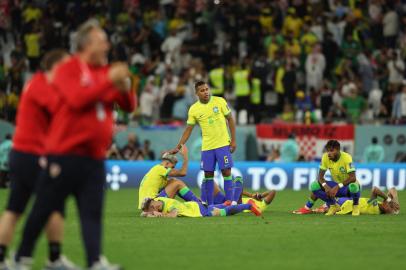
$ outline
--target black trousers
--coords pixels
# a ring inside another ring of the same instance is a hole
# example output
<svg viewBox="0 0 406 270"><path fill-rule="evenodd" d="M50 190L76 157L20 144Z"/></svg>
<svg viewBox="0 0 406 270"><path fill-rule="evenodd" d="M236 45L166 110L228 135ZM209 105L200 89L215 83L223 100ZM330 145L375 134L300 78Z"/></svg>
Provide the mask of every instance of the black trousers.
<svg viewBox="0 0 406 270"><path fill-rule="evenodd" d="M98 260L101 253L102 221L102 213L104 198L105 170L103 160L95 160L87 157L69 156L48 156L48 162L46 172L40 178L37 189L37 196L32 210L28 218L24 228L23 237L17 253L17 258L24 257L31 257L37 240L51 213L65 204L66 199L70 194L75 197L79 213L82 230L82 236L86 252L88 265L91 266L94 262Z"/></svg>

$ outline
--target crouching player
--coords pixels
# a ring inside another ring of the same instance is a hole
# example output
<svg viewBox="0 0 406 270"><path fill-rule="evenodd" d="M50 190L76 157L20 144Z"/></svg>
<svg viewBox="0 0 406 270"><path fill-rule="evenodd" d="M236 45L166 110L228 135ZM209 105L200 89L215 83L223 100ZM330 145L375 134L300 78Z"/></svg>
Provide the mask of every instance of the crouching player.
<svg viewBox="0 0 406 270"><path fill-rule="evenodd" d="M400 208L397 192L395 188L390 188L387 194L386 194L375 186L372 190L370 198L360 198L359 202L359 206L360 214L374 215L383 214L399 214ZM338 199L338 203L341 207L341 211L335 213L338 215L342 214L343 215L351 213L353 210L353 199L344 197ZM384 200L379 202L378 197Z"/></svg>
<svg viewBox="0 0 406 270"><path fill-rule="evenodd" d="M257 216L261 216L262 212L254 202L253 200L249 200L247 204L240 204L227 206L223 204L213 205L207 206L200 202L196 202L192 201L188 202L182 202L169 198L159 197L154 199L150 198L145 199L141 208L143 212L141 215L145 217L164 217L168 218L183 217L200 217L223 216L228 216L240 213L247 210Z"/></svg>
<svg viewBox="0 0 406 270"><path fill-rule="evenodd" d="M352 215L357 217L360 213L359 209L360 185L357 181L355 175L355 168L353 167L351 155L340 150L340 145L338 141L334 140L327 141L327 143L325 148L327 152L323 154L319 172L319 180L311 184L312 195L309 199L305 206L294 212L295 213L309 213L315 201L315 198L323 200L329 208L326 215L333 215L340 210L340 205L336 203L335 197L350 197L353 201L353 208ZM327 181L323 178L327 170L330 170L331 176L333 181Z"/></svg>
<svg viewBox="0 0 406 270"><path fill-rule="evenodd" d="M186 201L200 201L184 183L184 182L177 179L168 179L168 177L181 177L187 175L188 163L188 148L183 144L180 153L183 157L183 163L180 170L174 169L178 161L176 155L165 153L162 157L162 162L156 165L150 169L141 182L139 190L139 198L138 209L141 209L142 203L146 198L167 197L173 198L177 195Z"/></svg>

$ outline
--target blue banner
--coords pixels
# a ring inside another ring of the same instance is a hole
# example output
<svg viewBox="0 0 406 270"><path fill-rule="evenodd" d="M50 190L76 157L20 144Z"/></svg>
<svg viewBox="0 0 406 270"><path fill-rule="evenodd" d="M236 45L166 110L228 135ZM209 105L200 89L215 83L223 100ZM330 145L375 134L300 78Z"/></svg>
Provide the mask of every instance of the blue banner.
<svg viewBox="0 0 406 270"><path fill-rule="evenodd" d="M244 180L244 187L251 190L268 189L282 190L287 189L299 190L308 189L311 182L317 179L318 171L318 163L279 163L257 162L235 162L235 166L232 171L233 176L242 176ZM369 188L376 186L384 189L394 187L399 190L404 190L406 187L406 164L383 163L381 164L356 164L356 175L363 188ZM146 162L138 161L134 162L122 161L106 161L106 179L108 184L113 190L117 190L121 188L134 188L138 187L143 177L151 167L160 162ZM199 187L205 174L201 170L198 162L190 162L187 177L180 178L190 187ZM215 179L221 187L223 183L220 171L215 173ZM330 178L328 172L326 178Z"/></svg>

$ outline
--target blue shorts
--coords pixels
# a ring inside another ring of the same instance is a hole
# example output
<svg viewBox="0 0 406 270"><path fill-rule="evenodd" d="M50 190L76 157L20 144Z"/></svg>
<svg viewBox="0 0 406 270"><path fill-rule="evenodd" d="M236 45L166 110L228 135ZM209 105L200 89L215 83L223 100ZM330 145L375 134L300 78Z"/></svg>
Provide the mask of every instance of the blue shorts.
<svg viewBox="0 0 406 270"><path fill-rule="evenodd" d="M201 158L201 168L203 171L210 172L214 172L216 168L216 161L220 170L228 169L233 167L233 163L232 156L230 150L230 146L225 146L218 148L214 149L205 151L202 151Z"/></svg>

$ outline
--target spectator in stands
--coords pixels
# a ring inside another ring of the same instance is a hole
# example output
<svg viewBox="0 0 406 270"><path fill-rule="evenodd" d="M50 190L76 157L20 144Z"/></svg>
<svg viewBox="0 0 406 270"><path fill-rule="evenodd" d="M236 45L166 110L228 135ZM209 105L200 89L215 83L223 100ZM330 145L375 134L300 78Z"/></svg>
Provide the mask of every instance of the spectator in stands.
<svg viewBox="0 0 406 270"><path fill-rule="evenodd" d="M140 150L139 149L140 146L137 138L136 134L131 132L131 133L128 134L128 139L127 143L121 150L121 155L124 160L136 160L138 156Z"/></svg>
<svg viewBox="0 0 406 270"><path fill-rule="evenodd" d="M389 54L388 58L387 67L389 74L389 90L392 91L396 91L402 83L403 79L403 74L405 70L405 66L404 62L401 58L399 53L395 50L391 51L391 50L387 53Z"/></svg>
<svg viewBox="0 0 406 270"><path fill-rule="evenodd" d="M26 56L28 57L30 70L31 72L35 72L38 69L40 61L41 53L41 45L40 47L41 40L40 40L42 35L40 31L38 23L31 23L30 26L30 30L26 35L25 33L24 39L26 50Z"/></svg>
<svg viewBox="0 0 406 270"><path fill-rule="evenodd" d="M155 160L155 153L150 148L151 144L150 140L145 140L143 146L143 147L140 152L142 154L143 160Z"/></svg>
<svg viewBox="0 0 406 270"><path fill-rule="evenodd" d="M153 113L156 112L155 108L159 99L158 96L158 88L157 90L154 84L155 84L155 77L153 76L149 76L148 78L145 86L140 97L140 105L141 121L141 125L151 125L153 120Z"/></svg>
<svg viewBox="0 0 406 270"><path fill-rule="evenodd" d="M319 89L321 88L323 80L323 76L326 66L326 61L324 56L321 52L321 48L319 44L317 44L312 48L312 53L308 55L306 61L305 65L306 75L306 87L308 91L310 88Z"/></svg>
<svg viewBox="0 0 406 270"><path fill-rule="evenodd" d="M367 163L378 163L383 162L385 157L385 153L384 148L380 145L378 143L378 139L375 137L373 137L372 140L372 144L366 147L364 151L363 157L363 161Z"/></svg>
<svg viewBox="0 0 406 270"><path fill-rule="evenodd" d="M121 154L115 143L113 142L110 147L108 151L107 150L106 158L110 160L121 160L124 158L121 155Z"/></svg>
<svg viewBox="0 0 406 270"><path fill-rule="evenodd" d="M273 148L271 152L267 157L266 161L271 162L281 162L280 151L278 148Z"/></svg>
<svg viewBox="0 0 406 270"><path fill-rule="evenodd" d="M287 140L282 144L281 151L281 161L284 162L294 162L298 160L299 154L299 146L295 139L295 135L292 133L291 135L290 133L288 140Z"/></svg>
<svg viewBox="0 0 406 270"><path fill-rule="evenodd" d="M396 96L393 103L392 116L393 122L396 123L403 124L401 123L406 123L406 82L404 82L402 89Z"/></svg>
<svg viewBox="0 0 406 270"><path fill-rule="evenodd" d="M9 180L8 174L9 168L9 164L8 166L9 160L9 154L11 150L12 144L12 136L8 133L5 137L4 141L0 144L0 188L3 188L7 187Z"/></svg>
<svg viewBox="0 0 406 270"><path fill-rule="evenodd" d="M394 49L396 45L397 37L397 36L399 32L399 20L398 15L394 9L392 7L393 3L389 3L385 6L387 6L387 10L383 18L383 35L385 39L385 42L387 46Z"/></svg>
<svg viewBox="0 0 406 270"><path fill-rule="evenodd" d="M359 123L362 113L367 109L366 102L364 98L358 94L358 90L355 88L356 89L351 89L350 92L349 96L344 98L342 102L342 110L345 114L348 120L352 123Z"/></svg>

